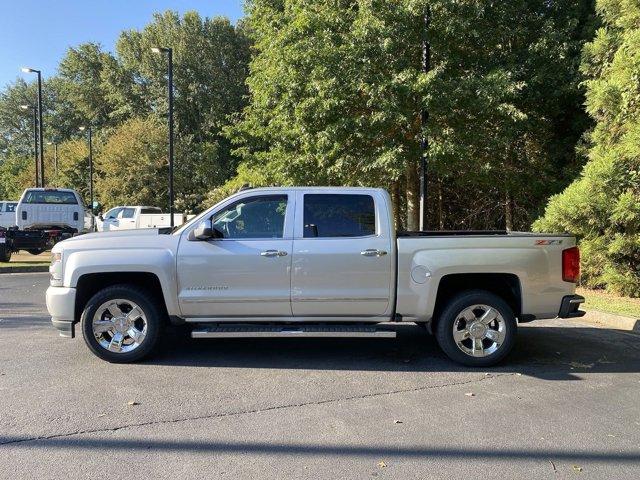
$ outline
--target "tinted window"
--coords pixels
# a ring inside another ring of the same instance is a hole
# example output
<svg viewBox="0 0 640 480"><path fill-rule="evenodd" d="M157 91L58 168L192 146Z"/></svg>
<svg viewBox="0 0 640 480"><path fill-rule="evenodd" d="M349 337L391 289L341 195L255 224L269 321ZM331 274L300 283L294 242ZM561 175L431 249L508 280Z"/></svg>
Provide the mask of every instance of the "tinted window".
<svg viewBox="0 0 640 480"><path fill-rule="evenodd" d="M135 208L123 208L122 211L121 218L134 218L135 212Z"/></svg>
<svg viewBox="0 0 640 480"><path fill-rule="evenodd" d="M142 208L141 210L141 214L153 214L162 213L162 211L160 208L154 207L148 207L146 208Z"/></svg>
<svg viewBox="0 0 640 480"><path fill-rule="evenodd" d="M324 194L304 194L304 237L354 237L371 235L375 234L375 211L373 198L368 195Z"/></svg>
<svg viewBox="0 0 640 480"><path fill-rule="evenodd" d="M18 203L7 203L6 205L5 212L15 212L15 211L17 204Z"/></svg>
<svg viewBox="0 0 640 480"><path fill-rule="evenodd" d="M32 190L27 192L24 199L24 203L31 204L78 204L75 195L71 192L50 190L52 191L43 190L45 191Z"/></svg>
<svg viewBox="0 0 640 480"><path fill-rule="evenodd" d="M287 195L269 195L246 198L235 202L214 215L212 219L215 228L221 232L225 238L282 238L283 236L287 199Z"/></svg>

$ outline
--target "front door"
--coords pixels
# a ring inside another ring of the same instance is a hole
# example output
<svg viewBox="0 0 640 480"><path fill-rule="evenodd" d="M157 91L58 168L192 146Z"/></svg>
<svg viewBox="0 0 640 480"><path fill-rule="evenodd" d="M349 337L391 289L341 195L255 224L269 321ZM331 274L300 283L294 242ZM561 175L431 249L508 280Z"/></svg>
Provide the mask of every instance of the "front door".
<svg viewBox="0 0 640 480"><path fill-rule="evenodd" d="M290 317L290 271L292 247L292 235L293 201L289 201L289 194L255 194L234 201L212 214L213 227L224 237L205 241L190 241L183 237L180 243L177 262L179 300L182 313L185 317L233 317L238 319L253 317Z"/></svg>
<svg viewBox="0 0 640 480"><path fill-rule="evenodd" d="M298 210L296 221L298 229L294 241L292 275L292 309L294 317L366 317L386 315L390 313L393 262L387 215L380 215L380 205L376 208L374 197L368 194L355 194L305 193L297 200L303 204Z"/></svg>

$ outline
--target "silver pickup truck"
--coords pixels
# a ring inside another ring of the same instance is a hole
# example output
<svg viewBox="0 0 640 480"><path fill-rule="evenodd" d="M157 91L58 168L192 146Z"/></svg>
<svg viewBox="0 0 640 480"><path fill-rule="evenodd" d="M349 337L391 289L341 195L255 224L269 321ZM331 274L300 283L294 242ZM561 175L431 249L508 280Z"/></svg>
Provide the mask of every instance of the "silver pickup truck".
<svg viewBox="0 0 640 480"><path fill-rule="evenodd" d="M395 337L393 322L415 322L435 334L440 347L452 360L471 366L489 366L503 359L513 346L518 323L544 318L582 316L579 306L584 299L574 293L579 274L579 253L572 236L498 232L394 232L391 198L382 188L265 188L242 191L217 204L174 232L155 229L87 234L57 243L52 252L51 285L47 292L47 307L61 336L74 337L76 323L80 322L85 342L95 355L112 362L133 362L146 356L157 346L166 323L191 325L193 338L230 337Z"/></svg>

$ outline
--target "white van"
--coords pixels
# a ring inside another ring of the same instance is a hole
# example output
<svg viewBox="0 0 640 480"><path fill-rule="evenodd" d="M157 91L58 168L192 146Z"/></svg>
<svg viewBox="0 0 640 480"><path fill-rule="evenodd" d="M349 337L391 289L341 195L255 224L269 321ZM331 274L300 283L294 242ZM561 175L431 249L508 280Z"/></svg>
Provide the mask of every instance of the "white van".
<svg viewBox="0 0 640 480"><path fill-rule="evenodd" d="M16 226L16 207L19 202L2 200L0 203L0 228L8 228Z"/></svg>
<svg viewBox="0 0 640 480"><path fill-rule="evenodd" d="M16 210L16 219L19 230L62 230L71 233L85 233L94 230L95 219L93 215L85 206L81 197L76 191L69 189L47 188L29 188L24 191L18 203Z"/></svg>

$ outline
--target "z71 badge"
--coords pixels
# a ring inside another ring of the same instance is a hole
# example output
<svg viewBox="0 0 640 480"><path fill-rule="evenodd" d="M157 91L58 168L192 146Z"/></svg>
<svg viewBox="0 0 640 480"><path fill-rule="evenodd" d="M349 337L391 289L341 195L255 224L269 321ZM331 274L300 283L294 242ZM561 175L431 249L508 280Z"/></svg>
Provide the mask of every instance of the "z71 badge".
<svg viewBox="0 0 640 480"><path fill-rule="evenodd" d="M555 239L553 240L536 240L535 243L536 246L551 245L561 245L564 241L560 239Z"/></svg>

